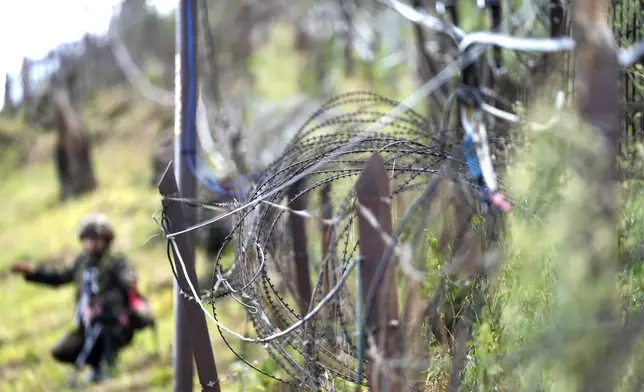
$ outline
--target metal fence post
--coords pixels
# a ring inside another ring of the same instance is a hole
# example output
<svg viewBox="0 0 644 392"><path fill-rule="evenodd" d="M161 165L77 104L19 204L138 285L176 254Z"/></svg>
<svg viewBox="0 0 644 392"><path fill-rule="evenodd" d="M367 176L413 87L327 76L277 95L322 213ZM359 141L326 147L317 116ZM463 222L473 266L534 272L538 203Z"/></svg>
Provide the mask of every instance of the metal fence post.
<svg viewBox="0 0 644 392"><path fill-rule="evenodd" d="M177 253L181 255L189 279L196 292L199 293L199 285L194 266L194 240L190 232L176 237L178 252L173 251L178 280L174 280L175 297L174 308L175 326L173 346L173 370L174 374L173 383L173 391L178 392L192 391L193 383L193 355L197 366L198 375L203 391L209 391L220 392L219 381L205 317L201 308L197 303L200 299L194 299ZM187 208L184 209L180 203L164 199L162 203L165 217L169 220L172 232L182 231L188 227L186 216ZM173 163L170 163L159 184L159 190L162 196L176 197L180 195L175 178ZM182 293L180 288L185 288L186 292Z"/></svg>
<svg viewBox="0 0 644 392"><path fill-rule="evenodd" d="M308 308L311 301L312 290L310 279L310 273L308 256L306 228L304 218L296 214L291 213L289 218L293 244L294 259L298 294L298 303L302 317L308 312ZM305 184L305 180L301 180L292 185L288 190L289 207L294 210L306 210L306 194L299 195Z"/></svg>
<svg viewBox="0 0 644 392"><path fill-rule="evenodd" d="M379 154L374 154L367 164L356 185L357 199L361 208L358 214L358 220L361 261L363 265L361 270L363 285L361 294L365 305L364 311L369 315L366 321L366 336L372 335L375 344L367 343L369 353L367 356L370 360L368 371L368 380L371 391L400 391L403 384L399 369L389 368L385 373L382 366L387 367L385 362L395 358L400 337L400 331L398 327L398 299L394 268L388 261L381 279L375 283L381 260L388 247L382 236L383 232L391 238L392 232L392 223L389 182L383 159ZM372 283L377 285L373 309L368 309L366 303ZM372 214L380 227L375 227L365 210ZM377 351L377 356L372 355Z"/></svg>
<svg viewBox="0 0 644 392"><path fill-rule="evenodd" d="M320 223L321 238L322 258L323 262L329 263L324 274L324 292L329 292L331 285L331 278L332 270L331 261L333 256L330 252L332 251L331 246L331 240L333 237L334 231L334 227L328 224ZM320 192L320 202L322 210L322 219L328 220L332 219L333 208L330 195L332 190L331 183L325 183ZM335 303L331 303L327 317L330 321L336 315L336 308Z"/></svg>
<svg viewBox="0 0 644 392"><path fill-rule="evenodd" d="M174 174L167 171L159 184L159 190L162 195L172 195L191 198L197 195L197 181L189 165L190 158L195 165L196 147L196 104L198 87L196 65L197 53L197 0L179 0L176 19L175 93L175 159ZM182 295L180 287L187 288L189 284L180 268L177 268L178 281L174 280L174 306L175 326L173 340L173 388L175 392L191 391L193 386L193 376L192 353L196 361L202 390L220 391L214 358L211 347L205 318L195 299L190 300ZM199 294L198 283L194 266L194 251L195 239L193 233L187 233L175 239L190 279ZM194 211L182 211L181 204L163 201L163 207L175 231L193 225L195 218ZM175 255L175 261L179 258Z"/></svg>
<svg viewBox="0 0 644 392"><path fill-rule="evenodd" d="M312 290L310 278L310 270L308 252L308 248L305 222L303 217L290 212L289 220L292 237L297 290L298 302L302 318L307 314L312 298ZM304 339L306 343L306 348L305 353L307 366L312 373L312 379L316 381L315 341L315 321L312 321L303 328ZM301 193L305 186L306 180L302 179L291 186L288 191L289 207L297 211L306 209L307 193ZM306 336L311 336L311 340Z"/></svg>

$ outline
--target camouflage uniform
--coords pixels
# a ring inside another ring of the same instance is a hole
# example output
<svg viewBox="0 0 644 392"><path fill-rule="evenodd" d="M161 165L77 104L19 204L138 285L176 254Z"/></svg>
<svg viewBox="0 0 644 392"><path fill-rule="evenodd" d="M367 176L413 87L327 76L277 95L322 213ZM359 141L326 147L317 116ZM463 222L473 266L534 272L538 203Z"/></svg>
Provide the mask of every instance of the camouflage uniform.
<svg viewBox="0 0 644 392"><path fill-rule="evenodd" d="M98 271L99 301L114 317L105 321L117 350L125 346L130 342L133 335L132 328L120 325L116 319L116 314L127 314L128 310L127 297L128 282L133 278L134 273L125 257L121 255L104 255L100 260L88 254L81 254L75 261L72 266L59 269L40 267L24 277L28 281L54 286L73 283L77 286L76 295L76 303L78 303L81 294L82 274L86 268L96 266ZM74 363L82 349L84 341L84 326L79 321L78 308L76 314L76 328L65 336L52 350L52 354L57 360L67 363ZM87 364L93 367L97 366L103 353L103 339L99 339L87 360Z"/></svg>
<svg viewBox="0 0 644 392"><path fill-rule="evenodd" d="M118 315L124 315L129 316L128 291L130 284L136 277L135 273L127 259L121 254L111 254L107 252L101 256L85 252L78 256L72 265L61 268L56 268L45 266L39 266L31 273L25 274L25 280L55 287L72 283L76 285L76 324L75 328L60 340L52 350L52 355L59 361L73 364L82 350L85 339L85 328L80 319L80 310L78 305L82 295L83 273L94 266L97 272L97 298L102 308L100 320L103 324L103 334L96 342L85 363L97 369L104 354L108 354L108 362L113 364L118 351L130 343L134 332L132 326L119 324ZM88 225L81 227L80 238L84 236ZM111 229L107 234L108 242L112 240ZM107 341L110 345L110 349L106 350ZM105 238L105 233L97 233ZM97 234L95 229L91 234ZM111 339L105 339L106 334Z"/></svg>

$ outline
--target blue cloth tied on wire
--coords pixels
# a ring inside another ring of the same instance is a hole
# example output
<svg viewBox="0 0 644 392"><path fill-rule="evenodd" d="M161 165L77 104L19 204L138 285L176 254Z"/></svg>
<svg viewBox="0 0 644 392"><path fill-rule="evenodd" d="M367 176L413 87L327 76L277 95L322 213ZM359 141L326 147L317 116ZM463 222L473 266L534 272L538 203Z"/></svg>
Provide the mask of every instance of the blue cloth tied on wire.
<svg viewBox="0 0 644 392"><path fill-rule="evenodd" d="M476 181L480 185L485 185L481 168L474 141L470 133L466 131L461 144L461 148L469 171L470 177ZM456 94L464 105L478 109L484 100L481 92L477 89L466 86L461 86L456 90Z"/></svg>
<svg viewBox="0 0 644 392"><path fill-rule="evenodd" d="M510 204L506 202L502 194L498 192L491 193L483 176L482 170L474 141L470 133L466 132L461 143L461 148L464 155L464 160L467 165L470 176L479 187L479 198L481 207L485 212L492 205L506 212L511 210ZM467 86L460 86L456 91L456 95L461 101L461 103L475 110L480 110L484 99L481 90Z"/></svg>
<svg viewBox="0 0 644 392"><path fill-rule="evenodd" d="M461 149L464 155L464 159L467 166L470 177L480 186L481 207L486 211L488 204L486 201L489 195L488 189L483 177L482 171L472 136L466 132L461 144Z"/></svg>
<svg viewBox="0 0 644 392"><path fill-rule="evenodd" d="M477 154L476 153L474 142L470 134L466 132L462 142L461 147L469 172L471 178L477 181L477 182L482 181L482 172Z"/></svg>

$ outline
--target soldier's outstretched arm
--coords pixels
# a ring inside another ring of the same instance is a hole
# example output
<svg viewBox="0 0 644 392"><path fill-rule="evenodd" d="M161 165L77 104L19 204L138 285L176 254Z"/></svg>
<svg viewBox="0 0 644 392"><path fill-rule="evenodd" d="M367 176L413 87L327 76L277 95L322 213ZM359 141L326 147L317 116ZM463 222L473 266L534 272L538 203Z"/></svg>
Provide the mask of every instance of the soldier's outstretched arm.
<svg viewBox="0 0 644 392"><path fill-rule="evenodd" d="M38 266L24 275L25 280L28 281L42 284L55 287L73 282L76 268L78 262L74 262L74 264L62 267L55 267L43 265Z"/></svg>

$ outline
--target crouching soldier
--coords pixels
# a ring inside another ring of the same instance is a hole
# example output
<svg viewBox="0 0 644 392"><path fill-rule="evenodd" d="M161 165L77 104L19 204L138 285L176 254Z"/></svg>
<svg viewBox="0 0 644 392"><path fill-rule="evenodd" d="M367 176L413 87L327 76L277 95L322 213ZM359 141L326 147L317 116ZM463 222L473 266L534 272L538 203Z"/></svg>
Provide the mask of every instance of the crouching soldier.
<svg viewBox="0 0 644 392"><path fill-rule="evenodd" d="M112 226L103 214L90 214L83 219L80 226L79 237L83 246L83 251L76 259L72 265L59 269L22 263L12 266L12 272L22 274L25 280L55 287L73 282L76 286L75 327L55 345L52 351L53 357L63 363L73 364L79 370L85 363L93 369L89 381L98 382L106 376L105 371L113 369L119 351L128 345L133 337L134 331L153 323L149 308L141 309L140 304L148 305L136 292L136 275L129 262L123 255L110 253L110 246L115 235Z"/></svg>

